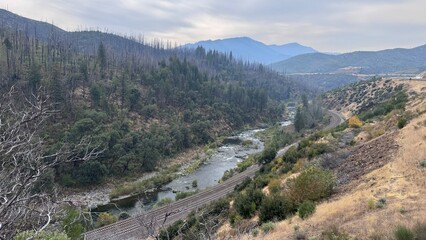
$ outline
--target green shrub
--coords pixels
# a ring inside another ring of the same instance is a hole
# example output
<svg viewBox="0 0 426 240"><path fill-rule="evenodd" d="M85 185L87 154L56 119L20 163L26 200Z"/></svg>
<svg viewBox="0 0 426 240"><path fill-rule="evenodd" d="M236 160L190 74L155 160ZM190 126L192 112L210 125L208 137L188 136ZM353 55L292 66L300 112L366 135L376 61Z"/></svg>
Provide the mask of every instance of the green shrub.
<svg viewBox="0 0 426 240"><path fill-rule="evenodd" d="M292 148L291 146L283 156L284 161L287 162L292 163L296 163L297 160L300 156L297 147L293 146Z"/></svg>
<svg viewBox="0 0 426 240"><path fill-rule="evenodd" d="M298 210L298 214L300 218L304 219L312 214L315 210L315 203L311 201L307 200L308 201L304 201L299 207Z"/></svg>
<svg viewBox="0 0 426 240"><path fill-rule="evenodd" d="M293 169L293 165L292 163L284 162L279 170L279 171L281 174L285 174L289 172Z"/></svg>
<svg viewBox="0 0 426 240"><path fill-rule="evenodd" d="M322 239L325 240L350 240L350 236L346 233L345 232L341 232L337 227L334 226L330 228L325 230L326 231L322 232Z"/></svg>
<svg viewBox="0 0 426 240"><path fill-rule="evenodd" d="M61 224L68 237L69 237L73 240L75 240L82 239L81 234L85 232L85 227L84 229L83 223L80 218L80 211L75 208L71 207L67 207L66 209L64 218L62 220Z"/></svg>
<svg viewBox="0 0 426 240"><path fill-rule="evenodd" d="M274 179L270 181L268 187L270 193L275 194L280 192L281 190L281 181L278 179Z"/></svg>
<svg viewBox="0 0 426 240"><path fill-rule="evenodd" d="M414 240L414 233L409 229L404 226L400 226L402 225L398 226L394 233L396 239L399 240Z"/></svg>
<svg viewBox="0 0 426 240"><path fill-rule="evenodd" d="M386 203L386 199L384 198L380 198L376 203L375 207L376 206L378 208L383 208L384 207Z"/></svg>
<svg viewBox="0 0 426 240"><path fill-rule="evenodd" d="M65 233L61 232L51 232L45 231L39 232L36 236L34 231L25 231L17 234L14 238L14 240L25 240L29 239L36 240L71 240Z"/></svg>
<svg viewBox="0 0 426 240"><path fill-rule="evenodd" d="M129 213L125 212L121 212L119 215L119 220L122 220L130 218L131 216Z"/></svg>
<svg viewBox="0 0 426 240"><path fill-rule="evenodd" d="M402 129L407 123L407 119L403 116L401 116L398 121L397 125L399 129Z"/></svg>
<svg viewBox="0 0 426 240"><path fill-rule="evenodd" d="M156 202L153 206L153 208L158 208L164 206L173 202L174 201L170 198L166 197L167 198L164 198Z"/></svg>
<svg viewBox="0 0 426 240"><path fill-rule="evenodd" d="M254 237L257 237L260 231L259 228L256 228L251 231L253 232L251 232Z"/></svg>
<svg viewBox="0 0 426 240"><path fill-rule="evenodd" d="M87 161L82 164L81 165L78 170L76 176L77 174L77 179L76 179L79 183L80 184L84 185L91 184L97 184L103 181L104 177L107 175L108 171L105 165L95 160L96 161L90 160L92 161Z"/></svg>
<svg viewBox="0 0 426 240"><path fill-rule="evenodd" d="M73 177L72 176L68 174L65 174L61 176L60 180L60 184L66 187L72 187L76 185L77 184Z"/></svg>
<svg viewBox="0 0 426 240"><path fill-rule="evenodd" d="M198 183L197 180L193 180L192 182L192 186L193 188L197 188L198 187Z"/></svg>
<svg viewBox="0 0 426 240"><path fill-rule="evenodd" d="M253 216L255 212L257 207L256 204L247 193L241 193L237 195L237 196L234 203L235 204L235 208L238 214L244 218L249 218Z"/></svg>
<svg viewBox="0 0 426 240"><path fill-rule="evenodd" d="M333 174L331 171L325 170L315 166L314 166L302 171L300 175L287 181L287 187L288 185L287 193L288 197L295 203L301 203L306 200L316 201L322 198L330 196L332 192L335 185L335 179Z"/></svg>
<svg viewBox="0 0 426 240"><path fill-rule="evenodd" d="M273 222L269 221L264 223L260 226L260 228L265 234L270 232L274 230L275 228L275 224Z"/></svg>
<svg viewBox="0 0 426 240"><path fill-rule="evenodd" d="M158 239L163 240L174 239L174 237L178 236L180 230L184 223L182 220L178 220L171 225L166 228L168 229L162 229L159 234Z"/></svg>
<svg viewBox="0 0 426 240"><path fill-rule="evenodd" d="M192 191L188 192L177 192L175 197L175 201L179 201L178 200L186 198L193 195L197 193L199 191Z"/></svg>
<svg viewBox="0 0 426 240"><path fill-rule="evenodd" d="M102 212L97 219L96 226L97 228L100 227L104 226L117 222L117 218L113 215L107 212Z"/></svg>
<svg viewBox="0 0 426 240"><path fill-rule="evenodd" d="M419 166L423 168L425 168L426 166L426 160L422 160L419 162Z"/></svg>
<svg viewBox="0 0 426 240"><path fill-rule="evenodd" d="M263 223L269 221L280 220L285 219L287 215L294 212L294 207L290 201L286 198L282 196L278 195L272 195L265 197L262 202L259 211L259 220Z"/></svg>

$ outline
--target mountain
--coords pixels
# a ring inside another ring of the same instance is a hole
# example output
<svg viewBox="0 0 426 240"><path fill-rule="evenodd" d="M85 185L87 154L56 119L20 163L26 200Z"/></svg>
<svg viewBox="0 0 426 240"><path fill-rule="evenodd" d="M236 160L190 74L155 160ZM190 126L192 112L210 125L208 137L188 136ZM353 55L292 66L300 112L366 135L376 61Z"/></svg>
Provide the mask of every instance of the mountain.
<svg viewBox="0 0 426 240"><path fill-rule="evenodd" d="M88 53L95 53L97 49L96 46L101 42L112 51L116 53L122 52L123 49L141 52L151 49L141 41L136 41L136 39L131 39L113 34L96 31L82 31L68 32L52 24L23 17L3 9L0 9L0 28L8 28L18 30L22 33L27 36L36 38L45 42L58 42L72 47L79 51L82 51Z"/></svg>
<svg viewBox="0 0 426 240"><path fill-rule="evenodd" d="M279 45L270 45L268 46L276 52L293 57L294 56L300 55L302 54L313 53L317 52L316 50L310 47L304 46L297 43L287 43L289 44Z"/></svg>
<svg viewBox="0 0 426 240"><path fill-rule="evenodd" d="M412 49L404 49L400 48L378 51L360 51L337 55L333 55L318 53L305 54L293 57L270 65L272 69L288 73L349 73L372 74L403 73L418 73L426 69L426 44Z"/></svg>
<svg viewBox="0 0 426 240"><path fill-rule="evenodd" d="M292 43L281 45L267 45L261 42L252 39L248 37L236 37L238 38L233 38L213 40L201 41L196 43L183 45L186 48L194 48L201 46L208 50L216 50L225 53L232 53L234 57L253 62L257 62L265 64L268 64L286 59L297 55L316 52L313 48L304 46L297 43Z"/></svg>

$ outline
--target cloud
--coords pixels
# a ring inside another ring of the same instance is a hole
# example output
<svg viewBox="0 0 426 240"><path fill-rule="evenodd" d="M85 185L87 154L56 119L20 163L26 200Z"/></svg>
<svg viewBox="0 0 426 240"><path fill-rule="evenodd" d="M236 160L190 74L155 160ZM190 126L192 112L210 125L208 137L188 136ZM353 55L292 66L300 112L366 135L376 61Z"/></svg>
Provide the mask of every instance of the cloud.
<svg viewBox="0 0 426 240"><path fill-rule="evenodd" d="M412 47L426 43L426 20L423 13L426 8L426 1L420 0L302 0L235 0L231 1L209 0L190 1L186 0L75 0L0 0L0 7L8 6L9 10L28 17L53 23L67 30L90 28L97 28L123 34L142 34L149 38L162 38L180 43L192 42L207 39L215 39L240 36L248 36L267 43L280 44L290 42L300 42L324 51L349 51L361 49L374 50L395 47Z"/></svg>

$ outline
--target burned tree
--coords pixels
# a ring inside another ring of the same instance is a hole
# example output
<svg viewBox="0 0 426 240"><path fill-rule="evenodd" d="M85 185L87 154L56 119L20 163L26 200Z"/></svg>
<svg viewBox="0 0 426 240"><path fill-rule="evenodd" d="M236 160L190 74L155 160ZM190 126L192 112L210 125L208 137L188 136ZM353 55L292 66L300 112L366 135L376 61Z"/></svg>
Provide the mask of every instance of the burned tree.
<svg viewBox="0 0 426 240"><path fill-rule="evenodd" d="M47 143L41 134L50 116L57 113L50 108L48 99L42 94L29 99L20 97L12 90L0 99L0 239L11 239L19 230L36 229L36 233L45 229L51 222L56 210L59 205L54 191L49 193L35 189L43 189L42 177L59 164L80 161L85 161L95 157L101 152L94 148L89 148L90 144L87 139L83 140L78 144L72 146L65 143L60 144L59 149L54 152L49 152L46 147Z"/></svg>

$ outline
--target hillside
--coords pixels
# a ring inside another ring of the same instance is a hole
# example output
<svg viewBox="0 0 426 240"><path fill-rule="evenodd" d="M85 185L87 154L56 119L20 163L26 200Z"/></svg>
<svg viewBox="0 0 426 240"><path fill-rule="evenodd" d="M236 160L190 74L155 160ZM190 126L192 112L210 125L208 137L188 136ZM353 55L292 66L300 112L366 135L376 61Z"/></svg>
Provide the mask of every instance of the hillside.
<svg viewBox="0 0 426 240"><path fill-rule="evenodd" d="M279 193L285 199L292 198L296 192L292 191L292 183L301 175L315 166L332 171L336 180L336 186L330 197L314 201L315 207L310 210L298 208L297 215L285 214L285 220L261 224L256 228L257 217L243 221L239 224L224 225L218 232L218 239L228 239L229 235L236 239L393 239L397 236L412 234L413 238L400 237L397 239L425 239L426 219L425 199L426 193L426 153L424 143L426 136L426 81L378 80L346 88L326 95L325 101L342 111L347 111L349 116L358 113L363 122L357 123L351 118L348 126L342 126L332 131L316 134L309 138L316 144L325 144L334 150L312 157L299 158L294 168L286 174L279 174L279 183L271 181L263 191L269 195L272 189L275 193L278 184ZM363 99L342 100L340 94L350 90L355 93L364 88L370 89ZM382 98L369 93L396 88L392 95L398 97ZM364 101L377 102L367 111L353 104L362 105ZM292 156L287 154L281 159L275 160L274 169ZM309 186L299 185L305 189L305 197L317 191ZM407 98L399 98L400 94L405 94ZM284 209L291 209L291 205L285 205ZM308 211L307 215L301 215L301 211ZM329 101L334 96L336 101ZM317 178L317 182L322 178Z"/></svg>
<svg viewBox="0 0 426 240"><path fill-rule="evenodd" d="M52 24L34 20L23 17L3 9L0 9L0 27L18 30L24 35L38 39L44 42L59 43L62 45L66 45L80 51L91 54L95 54L97 50L97 46L101 41L113 52L118 55L122 53L124 49L140 52L140 53L149 51L152 56L154 51L157 55L161 54L164 58L163 50L157 49L157 51L143 42L143 39L133 39L120 36L113 34L96 31L84 31L68 32ZM164 48L159 43L152 43L157 48Z"/></svg>
<svg viewBox="0 0 426 240"><path fill-rule="evenodd" d="M183 45L185 46L182 47L196 49L199 45L208 50L214 50L228 54L232 52L232 55L236 58L246 61L256 62L264 64L268 64L290 58L291 57L302 54L316 52L313 48L304 46L297 43L292 43L281 45L267 45L263 43L247 37L239 37L237 38L233 38L214 40L201 41L196 43Z"/></svg>
<svg viewBox="0 0 426 240"><path fill-rule="evenodd" d="M337 55L329 55L321 53L316 53L300 55L286 60L271 64L271 68L280 71L288 73L335 73L344 72L348 73L371 74L402 73L420 73L426 69L426 44L412 49L392 49L374 52L361 51Z"/></svg>
<svg viewBox="0 0 426 240"><path fill-rule="evenodd" d="M257 64L247 64L220 53L211 51L166 49L161 43L148 45L108 33L93 32L67 33L51 25L27 19L2 11L2 21L0 25L0 142L0 158L2 162L0 187L2 199L6 201L0 205L0 238L9 239L18 231L41 228L49 214L53 214L50 204L56 205L60 194L84 190L90 187L98 188L107 183L113 185L123 179L136 179L146 172L165 171L169 175L157 177L152 184L156 187L170 181L180 165L192 160L185 157L179 164L170 164L180 154L214 143L221 137L228 135L247 127L274 123L281 120L284 109L280 101L288 101L315 92L298 83L281 76ZM53 29L46 38L37 38L37 31ZM93 227L92 223L86 227Z"/></svg>

